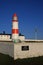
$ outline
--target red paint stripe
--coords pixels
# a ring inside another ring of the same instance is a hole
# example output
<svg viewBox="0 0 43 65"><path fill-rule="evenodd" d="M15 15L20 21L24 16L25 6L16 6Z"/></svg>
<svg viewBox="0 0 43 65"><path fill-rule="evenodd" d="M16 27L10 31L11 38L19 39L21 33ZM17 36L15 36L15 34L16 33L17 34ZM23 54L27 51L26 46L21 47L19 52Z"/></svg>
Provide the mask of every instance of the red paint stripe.
<svg viewBox="0 0 43 65"><path fill-rule="evenodd" d="M12 29L12 34L16 34L14 33L18 34L18 29Z"/></svg>
<svg viewBox="0 0 43 65"><path fill-rule="evenodd" d="M12 20L12 22L18 22L18 20Z"/></svg>

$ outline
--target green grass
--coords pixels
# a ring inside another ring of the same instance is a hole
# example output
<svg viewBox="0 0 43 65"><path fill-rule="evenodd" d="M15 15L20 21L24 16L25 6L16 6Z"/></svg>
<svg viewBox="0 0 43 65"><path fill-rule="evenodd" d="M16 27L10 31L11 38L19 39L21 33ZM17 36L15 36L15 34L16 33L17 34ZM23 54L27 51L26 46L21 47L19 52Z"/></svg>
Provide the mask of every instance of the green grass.
<svg viewBox="0 0 43 65"><path fill-rule="evenodd" d="M15 60L15 64L18 65L43 65L43 57L39 57L35 58L36 57L32 58L24 59L19 60L21 59Z"/></svg>
<svg viewBox="0 0 43 65"><path fill-rule="evenodd" d="M0 53L0 65L12 65L13 64L14 65L14 59L8 55L7 55Z"/></svg>
<svg viewBox="0 0 43 65"><path fill-rule="evenodd" d="M7 55L0 53L0 65L43 65L43 56L36 57L24 59L19 59L15 60L11 57L8 55Z"/></svg>
<svg viewBox="0 0 43 65"><path fill-rule="evenodd" d="M43 65L43 56L38 56L40 57L36 57L24 59L19 59L15 60L15 64L18 65Z"/></svg>

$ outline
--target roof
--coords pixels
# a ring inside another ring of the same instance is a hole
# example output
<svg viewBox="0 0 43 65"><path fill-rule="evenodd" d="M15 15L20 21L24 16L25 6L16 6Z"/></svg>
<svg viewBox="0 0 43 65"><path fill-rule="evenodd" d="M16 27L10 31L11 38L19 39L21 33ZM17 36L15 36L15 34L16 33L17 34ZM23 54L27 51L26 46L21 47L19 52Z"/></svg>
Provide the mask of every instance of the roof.
<svg viewBox="0 0 43 65"><path fill-rule="evenodd" d="M15 12L13 15L13 17L17 16Z"/></svg>
<svg viewBox="0 0 43 65"><path fill-rule="evenodd" d="M0 33L0 35L12 35L10 34L6 34Z"/></svg>
<svg viewBox="0 0 43 65"><path fill-rule="evenodd" d="M12 35L12 34L0 33L0 35ZM19 34L19 36L23 36L25 35Z"/></svg>

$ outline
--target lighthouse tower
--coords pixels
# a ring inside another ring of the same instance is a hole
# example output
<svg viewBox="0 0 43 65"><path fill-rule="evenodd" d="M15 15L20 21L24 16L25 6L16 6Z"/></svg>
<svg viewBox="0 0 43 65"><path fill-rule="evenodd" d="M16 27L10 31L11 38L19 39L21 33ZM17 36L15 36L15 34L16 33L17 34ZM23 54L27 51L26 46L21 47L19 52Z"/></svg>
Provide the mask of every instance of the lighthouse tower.
<svg viewBox="0 0 43 65"><path fill-rule="evenodd" d="M16 14L14 14L12 20L12 39L16 44L19 40L18 39L19 35L18 26L18 18Z"/></svg>

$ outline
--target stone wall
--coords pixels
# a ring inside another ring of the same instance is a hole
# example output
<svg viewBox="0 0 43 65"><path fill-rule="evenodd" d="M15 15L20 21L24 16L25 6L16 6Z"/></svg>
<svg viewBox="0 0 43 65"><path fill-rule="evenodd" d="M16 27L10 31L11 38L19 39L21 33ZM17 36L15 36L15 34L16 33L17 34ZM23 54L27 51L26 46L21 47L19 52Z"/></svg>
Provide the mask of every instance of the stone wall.
<svg viewBox="0 0 43 65"><path fill-rule="evenodd" d="M14 44L14 59L16 59L21 58L19 59L23 58L34 57L40 56L43 56L43 43L39 42L41 43L31 43L33 42L29 43L23 43L25 42L21 43L18 43ZM21 48L25 47L24 48L24 49ZM26 49L26 47L27 47L27 48Z"/></svg>
<svg viewBox="0 0 43 65"><path fill-rule="evenodd" d="M14 57L14 46L13 42L0 42L0 53L7 54L13 57Z"/></svg>
<svg viewBox="0 0 43 65"><path fill-rule="evenodd" d="M19 59L23 58L34 57L40 56L43 56L43 42L38 43L34 42L29 43L31 42L26 43L26 42L19 43L7 42L0 42L0 53L7 54L13 57L15 58L13 59L16 59L21 58Z"/></svg>

